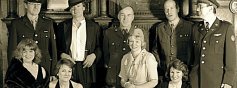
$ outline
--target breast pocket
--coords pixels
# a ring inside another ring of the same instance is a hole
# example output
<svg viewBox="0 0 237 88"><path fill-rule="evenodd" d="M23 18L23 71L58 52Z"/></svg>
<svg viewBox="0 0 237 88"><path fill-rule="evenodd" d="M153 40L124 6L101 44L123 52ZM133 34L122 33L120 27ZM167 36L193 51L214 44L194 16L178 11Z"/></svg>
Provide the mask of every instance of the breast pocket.
<svg viewBox="0 0 237 88"><path fill-rule="evenodd" d="M214 45L214 49L215 53L220 54L222 54L224 52L224 48L225 36L222 34L213 34L211 38L211 45Z"/></svg>
<svg viewBox="0 0 237 88"><path fill-rule="evenodd" d="M180 34L182 35L178 35L177 38L177 48L179 53L183 54L181 55L185 55L189 52L186 50L188 50L190 46L189 42L190 44L190 35L188 34ZM181 51L182 52L180 52L180 51Z"/></svg>
<svg viewBox="0 0 237 88"><path fill-rule="evenodd" d="M39 39L40 38L39 40L41 40L41 44L46 48L48 48L49 42L50 34L48 30L43 30L45 31L41 32Z"/></svg>
<svg viewBox="0 0 237 88"><path fill-rule="evenodd" d="M49 36L50 32L48 30L44 30L41 36L41 38L50 38L50 34Z"/></svg>
<svg viewBox="0 0 237 88"><path fill-rule="evenodd" d="M16 40L21 40L27 38L33 38L33 34L29 33L20 33L17 35L18 39Z"/></svg>

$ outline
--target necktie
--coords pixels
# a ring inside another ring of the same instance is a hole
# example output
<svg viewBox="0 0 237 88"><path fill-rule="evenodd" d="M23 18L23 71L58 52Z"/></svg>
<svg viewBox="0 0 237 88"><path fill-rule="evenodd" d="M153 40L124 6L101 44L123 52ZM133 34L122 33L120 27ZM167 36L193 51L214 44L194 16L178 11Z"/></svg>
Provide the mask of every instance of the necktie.
<svg viewBox="0 0 237 88"><path fill-rule="evenodd" d="M174 24L170 24L171 28L172 33L174 30Z"/></svg>
<svg viewBox="0 0 237 88"><path fill-rule="evenodd" d="M205 26L207 33L209 30L209 24L210 23L206 22L206 26Z"/></svg>
<svg viewBox="0 0 237 88"><path fill-rule="evenodd" d="M35 30L36 28L36 22L37 24L36 20L33 20L31 21L34 28Z"/></svg>

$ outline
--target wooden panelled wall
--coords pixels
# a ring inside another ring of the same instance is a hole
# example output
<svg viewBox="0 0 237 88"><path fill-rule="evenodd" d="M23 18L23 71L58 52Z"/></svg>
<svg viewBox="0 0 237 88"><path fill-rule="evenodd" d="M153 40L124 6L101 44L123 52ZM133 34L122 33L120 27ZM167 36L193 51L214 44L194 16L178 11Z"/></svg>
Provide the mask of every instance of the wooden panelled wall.
<svg viewBox="0 0 237 88"><path fill-rule="evenodd" d="M100 24L100 25L104 30L109 27L110 27L113 22L119 22L116 19L117 15L121 5L128 4L132 6L134 10L135 14L135 18L134 23L138 27L145 29L147 34L153 35L154 31L152 28L156 24L160 23L165 17L163 10L163 4L165 0L91 0L91 2L87 4L87 14L89 18L93 19ZM9 16L9 11L15 11L15 14L12 15L24 16L25 11L23 3L24 0L1 0L0 3L1 8L1 12L0 16L4 22L0 22L0 60L1 64L0 81L0 88L3 88L3 81L5 73L7 68L6 59L7 33L6 23L8 26L9 24L14 17ZM236 14L232 14L229 9L229 4L230 0L217 0L221 5L221 7L217 9L217 14L221 19L226 20L234 24L235 30L237 29L237 16ZM71 17L70 13L67 11L57 11L47 10L47 0L43 0L42 10L41 14L47 16L51 18L57 23L62 21ZM193 2L195 2L198 0L179 0L181 8L183 7L182 2L185 1L189 1L189 16L191 12L192 14L192 6ZM190 18L188 15L186 18ZM149 43L148 46L146 47L149 47Z"/></svg>

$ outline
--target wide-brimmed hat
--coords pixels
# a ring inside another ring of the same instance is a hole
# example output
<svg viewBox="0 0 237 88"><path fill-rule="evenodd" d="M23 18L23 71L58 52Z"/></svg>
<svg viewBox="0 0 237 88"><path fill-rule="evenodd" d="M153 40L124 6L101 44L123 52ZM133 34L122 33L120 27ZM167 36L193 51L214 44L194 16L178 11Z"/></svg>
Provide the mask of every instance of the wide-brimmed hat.
<svg viewBox="0 0 237 88"><path fill-rule="evenodd" d="M83 2L86 3L88 1L86 0L68 0L69 7L66 9L69 10L74 6L78 4Z"/></svg>

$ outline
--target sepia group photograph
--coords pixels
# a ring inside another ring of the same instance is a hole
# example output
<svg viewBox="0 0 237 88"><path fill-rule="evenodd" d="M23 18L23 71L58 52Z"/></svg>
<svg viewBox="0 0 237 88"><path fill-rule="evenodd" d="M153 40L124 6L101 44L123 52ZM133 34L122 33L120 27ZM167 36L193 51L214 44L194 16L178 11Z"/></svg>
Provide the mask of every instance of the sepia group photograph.
<svg viewBox="0 0 237 88"><path fill-rule="evenodd" d="M237 88L237 4L237 0L0 0L0 84L0 88Z"/></svg>

